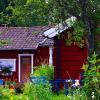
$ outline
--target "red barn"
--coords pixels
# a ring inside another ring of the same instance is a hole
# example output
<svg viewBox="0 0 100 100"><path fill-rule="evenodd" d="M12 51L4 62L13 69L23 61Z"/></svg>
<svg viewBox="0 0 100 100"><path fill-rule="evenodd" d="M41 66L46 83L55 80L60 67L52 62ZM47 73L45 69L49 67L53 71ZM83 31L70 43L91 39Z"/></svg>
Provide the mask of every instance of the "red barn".
<svg viewBox="0 0 100 100"><path fill-rule="evenodd" d="M52 56L50 56L52 52L51 53L52 49L53 41L54 40L48 39L42 36L42 33L46 30L50 28L46 26L38 26L36 27L4 27L0 27L0 60L0 67L7 67L11 66L12 75L6 75L2 74L2 71L0 74L0 78L6 80L4 81L11 80L18 82L23 82L27 80L28 77L29 79L30 73L33 73L34 66L37 66L43 64L52 64Z"/></svg>

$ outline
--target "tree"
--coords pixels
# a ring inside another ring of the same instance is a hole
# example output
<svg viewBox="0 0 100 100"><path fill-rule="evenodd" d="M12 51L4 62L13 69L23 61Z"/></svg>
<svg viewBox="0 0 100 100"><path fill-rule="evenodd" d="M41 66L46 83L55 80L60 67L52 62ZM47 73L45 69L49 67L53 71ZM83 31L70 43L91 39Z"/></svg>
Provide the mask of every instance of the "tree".
<svg viewBox="0 0 100 100"><path fill-rule="evenodd" d="M100 33L100 27L97 26L100 24L100 4L99 0L1 0L1 6L2 4L0 11L1 18L0 19L0 24L6 24L12 26L26 26L47 25L51 23L55 24L63 22L65 22L66 19L72 16L75 16L77 19L78 24L76 24L74 29L78 29L78 33L82 33L83 34L76 34L74 38L79 42L82 37L85 36L88 38L89 47L89 51L94 51L95 46L94 43L94 38L97 36L93 34L96 33ZM84 31L85 29L85 33ZM83 30L83 33L82 32Z"/></svg>
<svg viewBox="0 0 100 100"><path fill-rule="evenodd" d="M48 24L48 4L45 3L45 0L5 0L9 2L8 3L7 5L6 4L6 2L2 1L2 5L1 3L2 6L3 4L7 6L4 7L6 8L2 7L4 6L1 7L3 10L0 11L1 17L0 24L6 24L10 26L27 26L46 25Z"/></svg>
<svg viewBox="0 0 100 100"><path fill-rule="evenodd" d="M100 4L99 0L50 0L47 2L51 5L48 6L52 9L50 9L52 21L53 22L55 21L59 23L60 22L64 22L68 17L75 16L77 19L77 21L81 21L81 23L82 23L86 26L82 28L86 29L85 30L85 34L83 35L86 35L88 39L89 47L89 51L92 51L90 50L94 51L94 34L92 34L96 32L93 30L97 29L97 25L99 25L100 23ZM100 28L99 31L98 33L100 33ZM81 25L79 24L78 24L79 26Z"/></svg>

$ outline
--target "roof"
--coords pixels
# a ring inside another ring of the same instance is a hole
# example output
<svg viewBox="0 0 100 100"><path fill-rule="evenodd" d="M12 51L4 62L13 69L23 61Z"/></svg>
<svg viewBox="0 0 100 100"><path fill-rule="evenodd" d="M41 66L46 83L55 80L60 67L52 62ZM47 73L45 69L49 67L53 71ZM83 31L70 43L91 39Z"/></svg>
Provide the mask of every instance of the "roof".
<svg viewBox="0 0 100 100"><path fill-rule="evenodd" d="M42 33L50 28L48 27L50 26L36 26L32 27L0 27L0 41L5 45L0 46L0 50L26 50L33 49L37 49L37 48L39 45L40 43L42 47L43 46L53 45L53 41L52 39L48 39L43 36Z"/></svg>
<svg viewBox="0 0 100 100"><path fill-rule="evenodd" d="M67 29L68 29L73 25L70 23L76 20L76 17L72 16L72 17L67 19L65 22L61 23L60 23L53 28L51 28L47 30L43 33L44 35L45 36L49 38L53 38L54 37L58 34L61 33Z"/></svg>

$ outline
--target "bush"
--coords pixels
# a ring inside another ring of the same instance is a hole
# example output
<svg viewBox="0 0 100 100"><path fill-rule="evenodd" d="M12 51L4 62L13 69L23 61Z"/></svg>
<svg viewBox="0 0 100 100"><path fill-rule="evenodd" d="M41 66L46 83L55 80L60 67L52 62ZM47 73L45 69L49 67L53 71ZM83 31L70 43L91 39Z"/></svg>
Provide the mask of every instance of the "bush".
<svg viewBox="0 0 100 100"><path fill-rule="evenodd" d="M91 57L88 58L88 63L84 65L83 66L82 70L83 68L85 72L84 73L84 81L83 79L84 84L83 88L87 95L88 99L89 100L93 99L92 98L96 100L99 100L100 94L100 59L97 58L97 54L94 53Z"/></svg>
<svg viewBox="0 0 100 100"><path fill-rule="evenodd" d="M53 95L52 99L50 100L71 100L70 97L71 96L67 96L63 94L58 94L60 95ZM72 100L73 100L73 99L72 98Z"/></svg>
<svg viewBox="0 0 100 100"><path fill-rule="evenodd" d="M52 100L52 95L51 88L50 84L47 83L44 87L44 84L38 84L40 85L35 84L34 89L35 98L37 98L37 100Z"/></svg>
<svg viewBox="0 0 100 100"><path fill-rule="evenodd" d="M79 87L77 88L75 88L75 89L70 92L72 93L69 93L68 97L70 97L70 100L88 100L87 97L87 96L84 90Z"/></svg>
<svg viewBox="0 0 100 100"><path fill-rule="evenodd" d="M8 88L6 88L0 87L0 100L10 100L10 98L16 93Z"/></svg>
<svg viewBox="0 0 100 100"><path fill-rule="evenodd" d="M45 85L41 83L39 84L32 84L34 83L30 84L32 83L29 83L25 84L25 86L23 94L25 96L30 100L53 100L51 99L52 97L51 87L49 83L46 83Z"/></svg>
<svg viewBox="0 0 100 100"><path fill-rule="evenodd" d="M49 80L53 79L54 70L52 66L46 65L47 66L42 65L38 67L39 68L35 70L33 74L35 76L46 76L47 78L47 80Z"/></svg>
<svg viewBox="0 0 100 100"><path fill-rule="evenodd" d="M34 98L34 88L32 84L28 83L26 83L24 88L23 95L22 97L26 97L25 96L30 100L31 100L31 98ZM33 99L33 100L34 100L35 99Z"/></svg>

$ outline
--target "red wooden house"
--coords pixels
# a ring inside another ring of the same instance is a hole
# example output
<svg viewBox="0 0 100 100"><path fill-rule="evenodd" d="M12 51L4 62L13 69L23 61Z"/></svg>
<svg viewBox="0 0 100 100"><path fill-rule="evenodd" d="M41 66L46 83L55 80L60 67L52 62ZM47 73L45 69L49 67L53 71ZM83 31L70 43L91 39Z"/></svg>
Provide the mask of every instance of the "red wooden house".
<svg viewBox="0 0 100 100"><path fill-rule="evenodd" d="M2 42L2 44L0 44L0 66L5 67L9 66L13 67L11 69L13 73L11 74L13 75L4 75L0 74L0 78L2 79L9 80L13 80L17 82L22 82L27 80L28 77L29 79L30 73L33 73L34 66L37 66L43 64L52 64L52 50L53 40L49 39L46 38L42 36L42 33L46 30L50 28L46 26L38 26L36 27L30 27L32 28L24 27L0 27L0 42Z"/></svg>
<svg viewBox="0 0 100 100"><path fill-rule="evenodd" d="M80 68L82 68L83 64L87 62L88 51L88 47L86 44L85 47L82 48L78 47L74 42L71 46L67 46L66 43L66 39L68 39L68 35L69 31L71 33L73 31L71 25L70 27L70 23L69 20L73 20L72 21L76 19L73 17L72 17L66 21L68 26L64 26L61 24L58 25L53 28L51 28L48 30L44 32L44 36L48 37L49 38L53 38L54 40L54 44L53 59L54 71L54 75L55 79L79 79L80 73L81 73L84 71Z"/></svg>
<svg viewBox="0 0 100 100"><path fill-rule="evenodd" d="M82 71L81 66L82 68L83 63L85 63L87 59L88 49L87 51L87 46L82 49L73 43L71 46L67 46L63 37L68 38L67 32L71 30L69 27L65 27L60 29L59 32L56 28L51 28L47 26L39 26L35 27L0 27L0 41L4 44L0 46L0 65L2 65L2 63L6 65L9 64L13 66L12 71L13 71L13 75L9 76L5 75L0 75L0 78L2 78L6 80L9 79L19 82L25 81L30 75L30 73L34 73L34 66L38 66L42 64L49 64L54 65L54 77L58 79L60 78L61 79L72 78L77 79ZM59 39L57 35L59 33L60 33L60 37Z"/></svg>

